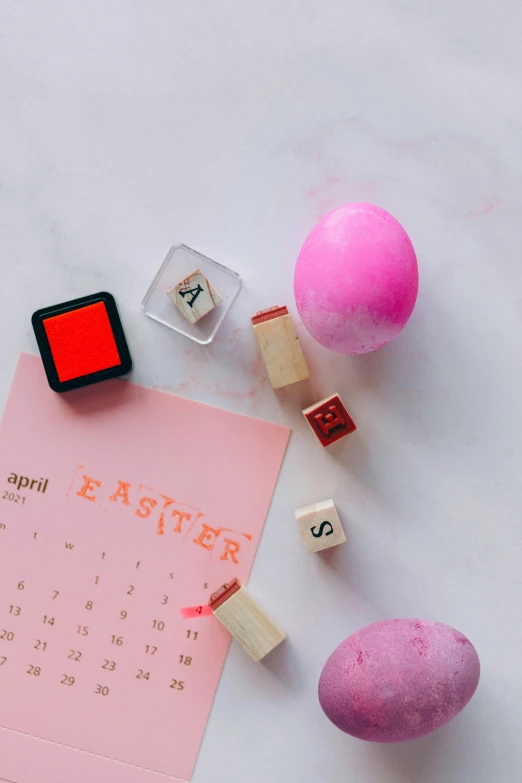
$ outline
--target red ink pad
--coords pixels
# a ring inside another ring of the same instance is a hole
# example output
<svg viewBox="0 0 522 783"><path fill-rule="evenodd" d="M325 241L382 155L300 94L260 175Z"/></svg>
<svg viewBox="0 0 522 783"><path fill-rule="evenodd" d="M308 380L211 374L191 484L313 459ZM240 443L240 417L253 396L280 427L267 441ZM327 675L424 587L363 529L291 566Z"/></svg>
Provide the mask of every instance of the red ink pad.
<svg viewBox="0 0 522 783"><path fill-rule="evenodd" d="M125 374L131 370L132 362L114 297L106 292L96 294L38 310L32 315L32 323L49 384L54 391L62 392Z"/></svg>

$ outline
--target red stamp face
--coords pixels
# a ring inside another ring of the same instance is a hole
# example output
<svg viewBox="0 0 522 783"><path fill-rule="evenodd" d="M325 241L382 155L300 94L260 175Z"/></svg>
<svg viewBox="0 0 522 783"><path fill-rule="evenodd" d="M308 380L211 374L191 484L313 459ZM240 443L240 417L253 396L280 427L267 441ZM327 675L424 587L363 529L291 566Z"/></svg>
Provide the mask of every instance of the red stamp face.
<svg viewBox="0 0 522 783"><path fill-rule="evenodd" d="M310 426L323 446L325 447L356 430L356 426L345 407L339 395L333 395L304 410L303 413Z"/></svg>

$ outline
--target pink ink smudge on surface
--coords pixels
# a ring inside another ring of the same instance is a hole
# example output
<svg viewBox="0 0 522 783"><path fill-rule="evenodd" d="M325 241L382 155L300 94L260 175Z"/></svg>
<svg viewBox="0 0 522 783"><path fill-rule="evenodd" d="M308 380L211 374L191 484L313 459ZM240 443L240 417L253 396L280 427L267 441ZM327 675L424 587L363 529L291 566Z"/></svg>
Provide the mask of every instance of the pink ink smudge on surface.
<svg viewBox="0 0 522 783"><path fill-rule="evenodd" d="M306 195L313 198L324 192L326 190L332 185L342 182L342 178L341 177L324 172L324 177L322 181L311 187L306 191Z"/></svg>
<svg viewBox="0 0 522 783"><path fill-rule="evenodd" d="M485 217L489 217L502 202L501 199L493 196L486 198L480 206L474 209L468 211L468 217L477 218Z"/></svg>
<svg viewBox="0 0 522 783"><path fill-rule="evenodd" d="M240 391L223 388L220 384L216 383L213 386L214 391L221 396L230 398L238 401L247 400L253 401L257 399L260 390L256 387L250 388L244 391Z"/></svg>
<svg viewBox="0 0 522 783"><path fill-rule="evenodd" d="M169 387L171 391L178 392L185 391L190 388L194 388L199 386L202 380L203 374L203 370L202 363L196 352L192 349L188 349L184 351L186 359L185 363L188 376L187 380L182 381L174 386Z"/></svg>
<svg viewBox="0 0 522 783"><path fill-rule="evenodd" d="M208 617L213 615L212 609L207 605L199 605L201 606L186 607L180 608L180 612L181 616L185 619L194 619L200 617Z"/></svg>
<svg viewBox="0 0 522 783"><path fill-rule="evenodd" d="M261 395L267 387L268 377L263 360L255 342L247 344L251 329L240 327L234 329L230 336L218 336L215 341L216 348L219 353L218 361L221 367L229 367L233 361L233 372L220 373L226 380L210 380L209 366L210 360L205 350L191 349L185 350L185 366L187 378L174 385L162 386L165 390L177 393L204 386L221 397L240 402L248 402L249 412L254 412L258 409ZM238 372L238 361L241 372Z"/></svg>

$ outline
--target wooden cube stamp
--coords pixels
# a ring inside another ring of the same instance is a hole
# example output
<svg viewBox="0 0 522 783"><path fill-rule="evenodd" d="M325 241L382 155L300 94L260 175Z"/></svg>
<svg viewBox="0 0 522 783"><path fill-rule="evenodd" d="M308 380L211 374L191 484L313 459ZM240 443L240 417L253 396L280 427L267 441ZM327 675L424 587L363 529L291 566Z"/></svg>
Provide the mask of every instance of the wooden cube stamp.
<svg viewBox="0 0 522 783"><path fill-rule="evenodd" d="M210 598L209 605L214 615L240 644L255 662L259 662L286 638L284 632L275 624L271 620L238 580L234 579L217 590Z"/></svg>
<svg viewBox="0 0 522 783"><path fill-rule="evenodd" d="M355 424L351 418L339 395L335 394L330 397L326 398L304 410L303 413L308 423L324 448L343 437L353 432L357 429Z"/></svg>
<svg viewBox="0 0 522 783"><path fill-rule="evenodd" d="M222 297L198 268L166 293L189 323L194 323L211 311L222 301Z"/></svg>
<svg viewBox="0 0 522 783"><path fill-rule="evenodd" d="M344 543L346 538L336 509L333 500L329 499L297 510L295 513L303 541L308 552L312 553Z"/></svg>
<svg viewBox="0 0 522 783"><path fill-rule="evenodd" d="M271 385L275 389L309 378L309 371L292 318L286 307L277 306L267 310L261 311L252 318L252 323L261 352L266 365Z"/></svg>

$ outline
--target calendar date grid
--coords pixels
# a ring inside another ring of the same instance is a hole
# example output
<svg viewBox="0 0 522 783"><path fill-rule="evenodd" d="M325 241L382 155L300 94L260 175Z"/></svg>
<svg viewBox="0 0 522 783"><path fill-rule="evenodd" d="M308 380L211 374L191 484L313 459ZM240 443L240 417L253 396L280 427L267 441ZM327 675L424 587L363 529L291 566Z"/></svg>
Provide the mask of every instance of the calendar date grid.
<svg viewBox="0 0 522 783"><path fill-rule="evenodd" d="M136 561L126 574L118 591L111 587L110 603L103 599L104 576L103 569L106 553L101 552L99 572L92 574L91 589L80 583L61 586L60 576L56 575L54 588L41 587L37 576L32 574L0 575L0 678L14 671L38 682L40 678L53 678L57 685L90 691L93 696L108 697L119 688L128 688L131 679L136 686L149 687L148 683L180 693L188 689L192 665L197 664L197 643L204 633L204 626L195 621L173 622L173 613L180 611L174 589L175 573L167 572L156 586L161 588L145 608L139 604L140 592L140 577L137 573L143 563ZM64 593L69 590L69 611L62 612ZM59 623L62 627L62 640L59 644L53 637ZM63 646L63 632L67 635L69 646ZM93 668L99 670L99 676L93 678ZM208 583L203 583L202 589L208 592ZM169 625L178 627L169 634ZM59 675L57 663L62 663ZM81 669L89 669L85 676ZM164 665L156 666L161 659ZM115 678L120 671L123 677ZM130 579L134 569L133 584Z"/></svg>

